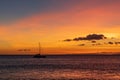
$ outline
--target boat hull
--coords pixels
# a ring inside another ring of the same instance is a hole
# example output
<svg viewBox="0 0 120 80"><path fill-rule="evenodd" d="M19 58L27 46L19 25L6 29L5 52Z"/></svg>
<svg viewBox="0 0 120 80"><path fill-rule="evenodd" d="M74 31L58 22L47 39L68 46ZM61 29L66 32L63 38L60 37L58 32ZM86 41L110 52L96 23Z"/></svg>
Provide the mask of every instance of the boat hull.
<svg viewBox="0 0 120 80"><path fill-rule="evenodd" d="M33 58L46 58L46 56L42 55L37 55L33 56Z"/></svg>

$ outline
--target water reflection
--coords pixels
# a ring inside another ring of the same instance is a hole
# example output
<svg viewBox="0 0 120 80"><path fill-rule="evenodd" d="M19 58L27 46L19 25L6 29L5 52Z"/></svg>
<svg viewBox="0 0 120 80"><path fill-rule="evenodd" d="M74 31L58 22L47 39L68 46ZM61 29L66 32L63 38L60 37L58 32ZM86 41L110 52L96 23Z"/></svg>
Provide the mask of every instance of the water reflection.
<svg viewBox="0 0 120 80"><path fill-rule="evenodd" d="M78 80L76 79L81 80L120 80L120 73L118 72L111 72L109 73L105 71L92 71L76 70L70 70L64 69L62 70L49 70L51 71L47 70L43 70L39 71L38 70L20 71L15 73L15 72L8 73L6 74L2 74L0 75L0 79L4 80L8 79L9 80L33 80L31 79L36 80Z"/></svg>
<svg viewBox="0 0 120 80"><path fill-rule="evenodd" d="M53 58L42 59L24 58L18 58L14 59L12 58L8 59L7 57L3 59L1 57L0 60L0 80L120 80L120 62L120 57L85 57L80 57L80 56L76 58L72 57L64 58L65 57Z"/></svg>

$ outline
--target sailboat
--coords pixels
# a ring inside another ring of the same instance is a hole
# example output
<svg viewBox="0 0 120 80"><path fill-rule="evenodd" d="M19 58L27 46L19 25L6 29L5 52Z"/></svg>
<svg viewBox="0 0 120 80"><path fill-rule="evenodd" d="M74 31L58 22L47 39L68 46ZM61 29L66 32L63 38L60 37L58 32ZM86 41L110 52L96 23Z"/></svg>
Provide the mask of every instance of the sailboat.
<svg viewBox="0 0 120 80"><path fill-rule="evenodd" d="M41 55L41 47L39 42L39 53L33 56L33 58L46 58L46 56L45 55Z"/></svg>

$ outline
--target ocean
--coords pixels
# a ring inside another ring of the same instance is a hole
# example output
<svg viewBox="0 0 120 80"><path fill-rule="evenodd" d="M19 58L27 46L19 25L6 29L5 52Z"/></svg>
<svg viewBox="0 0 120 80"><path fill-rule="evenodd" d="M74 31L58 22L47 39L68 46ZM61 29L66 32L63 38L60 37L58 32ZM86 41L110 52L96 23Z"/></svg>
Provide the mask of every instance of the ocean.
<svg viewBox="0 0 120 80"><path fill-rule="evenodd" d="M84 56L47 56L47 58L32 58L32 56L0 56L0 80L120 80L120 56L86 56L82 55Z"/></svg>

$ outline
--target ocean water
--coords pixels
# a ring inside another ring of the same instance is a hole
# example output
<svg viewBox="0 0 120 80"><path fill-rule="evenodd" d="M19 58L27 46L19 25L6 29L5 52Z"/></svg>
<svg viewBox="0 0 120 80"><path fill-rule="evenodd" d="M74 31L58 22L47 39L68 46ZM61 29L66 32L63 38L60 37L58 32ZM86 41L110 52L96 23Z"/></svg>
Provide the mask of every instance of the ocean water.
<svg viewBox="0 0 120 80"><path fill-rule="evenodd" d="M47 58L42 58L38 59L36 58L32 58L32 56L0 56L0 80L120 80L120 56L47 56Z"/></svg>

